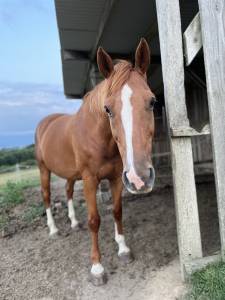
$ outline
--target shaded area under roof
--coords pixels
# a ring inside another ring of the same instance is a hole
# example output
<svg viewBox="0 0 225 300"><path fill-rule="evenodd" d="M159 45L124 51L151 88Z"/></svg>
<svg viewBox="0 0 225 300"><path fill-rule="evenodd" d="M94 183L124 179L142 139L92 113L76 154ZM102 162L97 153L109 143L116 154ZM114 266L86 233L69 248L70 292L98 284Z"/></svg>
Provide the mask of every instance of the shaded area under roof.
<svg viewBox="0 0 225 300"><path fill-rule="evenodd" d="M126 58L132 60L135 49L141 37L145 37L149 43L151 48L152 60L153 65L150 69L150 74L156 78L155 72L158 72L157 80L161 79L161 71L154 67L154 64L160 65L160 53L156 13L155 1L145 0L132 1L128 0L84 0L55 0L56 11L59 33L61 48L62 65L65 96L72 98L80 98L94 85L102 78L96 68L96 62L95 60L97 47L100 45L115 58ZM197 0L188 1L180 0L183 28L187 26L195 14L198 10Z"/></svg>

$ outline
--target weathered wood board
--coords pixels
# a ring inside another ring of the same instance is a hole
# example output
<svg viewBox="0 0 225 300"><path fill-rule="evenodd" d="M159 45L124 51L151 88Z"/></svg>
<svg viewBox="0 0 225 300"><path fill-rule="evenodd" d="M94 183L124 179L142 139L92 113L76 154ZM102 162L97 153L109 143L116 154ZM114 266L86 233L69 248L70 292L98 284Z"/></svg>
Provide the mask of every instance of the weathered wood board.
<svg viewBox="0 0 225 300"><path fill-rule="evenodd" d="M197 271L205 267L210 264L215 263L217 263L221 261L221 256L220 254L216 254L214 255L213 255L197 259L194 260L185 264L185 272L189 275L193 274L192 273Z"/></svg>
<svg viewBox="0 0 225 300"><path fill-rule="evenodd" d="M173 128L188 127L189 125L185 100L184 79L184 67L180 13L179 0L174 0L166 1L156 0L161 56L163 76L166 110L169 130ZM176 203L178 240L182 275L185 276L184 263L196 258L202 257L202 251L197 201L193 167L193 158L191 141L191 137L185 137L175 138L171 137L171 143L172 163L174 187L175 203Z"/></svg>
<svg viewBox="0 0 225 300"><path fill-rule="evenodd" d="M220 230L221 242L222 258L225 259L225 0L199 0L199 6L201 23L204 57L206 73L207 89L210 118L211 131L213 148L215 178L216 182L217 196L219 214Z"/></svg>
<svg viewBox="0 0 225 300"><path fill-rule="evenodd" d="M194 18L185 31L183 35L184 45L184 53L187 67L189 65L190 65L193 60L201 48L202 47L202 43L201 28L200 17L199 12Z"/></svg>
<svg viewBox="0 0 225 300"><path fill-rule="evenodd" d="M206 135L210 134L210 131L209 124L206 124L202 129L201 131L198 131L191 127L185 127L175 128L171 128L171 136L178 137L182 137L180 136L186 137L184 136L188 137Z"/></svg>

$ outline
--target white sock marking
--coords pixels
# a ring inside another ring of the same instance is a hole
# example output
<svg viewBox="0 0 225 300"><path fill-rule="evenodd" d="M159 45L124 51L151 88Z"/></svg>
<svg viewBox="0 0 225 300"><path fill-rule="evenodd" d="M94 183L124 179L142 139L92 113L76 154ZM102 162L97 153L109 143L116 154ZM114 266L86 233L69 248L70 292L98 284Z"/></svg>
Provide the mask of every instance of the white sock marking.
<svg viewBox="0 0 225 300"><path fill-rule="evenodd" d="M47 208L49 209L46 209L47 219L47 224L49 228L50 232L49 234L52 235L58 232L58 230L56 226L51 212L51 208Z"/></svg>
<svg viewBox="0 0 225 300"><path fill-rule="evenodd" d="M125 242L125 238L124 235L118 234L117 224L115 222L115 240L117 243L119 247L118 254L118 255L122 255L121 254L130 252L130 250L127 246Z"/></svg>
<svg viewBox="0 0 225 300"><path fill-rule="evenodd" d="M127 161L128 172L127 176L129 181L133 183L137 187L135 188L140 189L144 184L144 183L136 173L134 166L133 151L132 137L133 133L133 116L132 114L133 108L130 101L131 96L133 92L132 91L128 84L125 84L122 89L121 94L122 107L121 112L121 117L124 130L125 134L126 147Z"/></svg>
<svg viewBox="0 0 225 300"><path fill-rule="evenodd" d="M73 204L73 200L71 199L69 199L68 202L68 217L70 218L71 222L71 227L74 228L78 225L78 222L75 215L75 212Z"/></svg>
<svg viewBox="0 0 225 300"><path fill-rule="evenodd" d="M102 263L96 263L98 264L93 264L91 269L91 273L96 276L98 276L104 273L104 267L100 264Z"/></svg>

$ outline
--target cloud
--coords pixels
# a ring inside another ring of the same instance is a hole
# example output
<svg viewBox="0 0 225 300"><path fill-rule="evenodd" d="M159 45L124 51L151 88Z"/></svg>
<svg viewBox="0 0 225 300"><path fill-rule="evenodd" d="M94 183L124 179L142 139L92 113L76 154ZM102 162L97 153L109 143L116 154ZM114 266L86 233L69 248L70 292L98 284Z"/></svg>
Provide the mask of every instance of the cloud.
<svg viewBox="0 0 225 300"><path fill-rule="evenodd" d="M0 82L0 147L12 146L21 146L21 138L23 135L23 143L29 144L33 142L33 135L36 127L42 118L50 114L59 112L62 113L75 113L79 108L82 102L80 99L75 100L71 100L66 99L63 93L62 87L58 85L14 83Z"/></svg>
<svg viewBox="0 0 225 300"><path fill-rule="evenodd" d="M0 136L4 137L5 136L18 136L29 135L34 134L34 130L25 130L23 131L16 131L2 132L1 131Z"/></svg>

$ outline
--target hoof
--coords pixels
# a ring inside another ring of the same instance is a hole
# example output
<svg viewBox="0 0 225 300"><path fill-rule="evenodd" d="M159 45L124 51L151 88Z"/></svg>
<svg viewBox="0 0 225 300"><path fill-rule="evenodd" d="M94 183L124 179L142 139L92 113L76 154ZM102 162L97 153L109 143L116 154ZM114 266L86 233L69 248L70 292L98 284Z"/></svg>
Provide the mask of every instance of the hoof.
<svg viewBox="0 0 225 300"><path fill-rule="evenodd" d="M104 273L97 275L95 275L90 272L89 279L90 282L95 286L101 286L105 284L106 284L107 280L107 278L106 273L102 272Z"/></svg>
<svg viewBox="0 0 225 300"><path fill-rule="evenodd" d="M71 227L72 230L76 232L80 230L81 226L80 223L75 223L77 224L72 224Z"/></svg>
<svg viewBox="0 0 225 300"><path fill-rule="evenodd" d="M49 234L49 238L55 240L53 239L57 239L59 236L60 235L58 230L56 231L55 231Z"/></svg>
<svg viewBox="0 0 225 300"><path fill-rule="evenodd" d="M134 260L134 258L130 250L129 252L125 252L118 255L118 256L120 260L123 264L129 264L133 262Z"/></svg>

